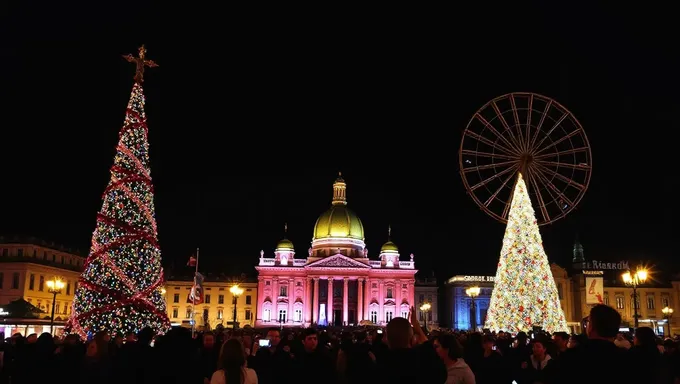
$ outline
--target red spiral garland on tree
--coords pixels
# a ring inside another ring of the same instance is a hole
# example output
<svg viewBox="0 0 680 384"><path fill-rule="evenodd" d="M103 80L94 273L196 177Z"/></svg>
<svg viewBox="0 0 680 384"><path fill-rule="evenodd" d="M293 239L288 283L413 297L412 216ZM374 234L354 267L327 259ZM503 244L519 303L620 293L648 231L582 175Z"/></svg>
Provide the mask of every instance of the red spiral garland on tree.
<svg viewBox="0 0 680 384"><path fill-rule="evenodd" d="M103 194L103 202L92 238L92 245L75 293L72 313L67 326L68 330L85 338L88 334L103 330L113 333L137 332L147 327L158 333L165 333L170 327L164 295L161 291L163 282L163 270L161 266L161 253L158 245L152 182L150 177L148 131L144 109L144 97L142 87L138 80L134 85L126 113L125 121L119 135L119 141L109 183Z"/></svg>

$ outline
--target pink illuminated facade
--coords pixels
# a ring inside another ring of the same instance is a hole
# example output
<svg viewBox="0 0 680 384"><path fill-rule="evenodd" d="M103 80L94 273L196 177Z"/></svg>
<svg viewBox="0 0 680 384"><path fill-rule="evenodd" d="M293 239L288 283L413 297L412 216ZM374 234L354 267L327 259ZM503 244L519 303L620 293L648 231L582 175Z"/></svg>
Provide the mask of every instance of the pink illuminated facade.
<svg viewBox="0 0 680 384"><path fill-rule="evenodd" d="M305 258L297 257L292 242L286 239L281 240L271 257L265 257L265 253L261 250L259 264L256 268L258 272L258 302L256 326L278 326L295 327L315 325L327 325L338 326L362 323L385 324L394 317L407 317L410 306L414 305L415 267L413 253L408 261L402 261L397 246L389 240L382 247L377 260L370 260L364 241L363 225L358 217L346 207L346 182L339 176L333 185L333 198L331 208L321 215L315 224L313 240Z"/></svg>

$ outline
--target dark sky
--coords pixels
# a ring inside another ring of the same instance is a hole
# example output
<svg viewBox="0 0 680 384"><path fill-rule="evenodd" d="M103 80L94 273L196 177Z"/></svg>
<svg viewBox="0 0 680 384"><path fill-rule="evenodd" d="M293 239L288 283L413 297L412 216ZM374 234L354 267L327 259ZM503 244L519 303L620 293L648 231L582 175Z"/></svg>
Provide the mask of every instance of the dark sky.
<svg viewBox="0 0 680 384"><path fill-rule="evenodd" d="M38 7L8 10L2 31L7 40L2 51L3 128L1 132L3 185L0 189L0 233L32 235L87 250L132 84L133 67L121 58L145 42L149 57L161 65L147 73L145 87L160 240L165 265L183 265L196 246L201 246L201 270L252 273L261 248L270 254L288 221L289 236L302 256L306 254L315 220L330 204L332 183L339 170L348 182L348 205L362 217L372 258L386 238L388 223L404 257L413 251L419 270L435 270L440 279L456 274L494 274L505 227L483 213L467 195L459 176L457 155L462 133L471 115L488 100L513 90L537 92L558 100L579 118L591 141L594 169L590 187L579 207L566 218L541 229L550 260L566 265L577 232L589 257L600 260L643 259L660 266L677 268L673 222L676 197L675 113L678 107L678 55L671 23L661 11L609 7L505 9L487 4L472 8L352 15L322 12L314 17L185 9L173 11L142 6L103 10Z"/></svg>

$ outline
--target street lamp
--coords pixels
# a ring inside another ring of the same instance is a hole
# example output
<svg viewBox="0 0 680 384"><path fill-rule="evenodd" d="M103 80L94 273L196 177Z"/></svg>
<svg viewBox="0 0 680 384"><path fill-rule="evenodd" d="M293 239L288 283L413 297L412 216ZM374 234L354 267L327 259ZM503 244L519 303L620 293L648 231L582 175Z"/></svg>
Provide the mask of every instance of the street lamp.
<svg viewBox="0 0 680 384"><path fill-rule="evenodd" d="M477 330L477 324L476 313L477 315L476 306L476 298L480 295L481 289L477 286L466 288L465 293L471 298L471 324L472 330Z"/></svg>
<svg viewBox="0 0 680 384"><path fill-rule="evenodd" d="M48 288L48 292L53 294L52 306L51 311L50 332L53 336L54 318L55 312L56 298L57 294L60 294L65 284L60 278L55 277L51 280L47 280L46 284Z"/></svg>
<svg viewBox="0 0 680 384"><path fill-rule="evenodd" d="M233 315L233 329L236 329L237 325L237 303L238 297L245 291L236 284L231 287L230 290L233 296L233 302L234 306Z"/></svg>
<svg viewBox="0 0 680 384"><path fill-rule="evenodd" d="M627 285L633 287L633 294L634 322L634 326L637 330L639 323L638 306L638 302L637 289L639 285L644 284L647 279L648 275L648 271L644 269L640 268L634 274L629 271L625 272L622 276L623 282Z"/></svg>
<svg viewBox="0 0 680 384"><path fill-rule="evenodd" d="M671 325L670 323L673 312L673 309L667 306L662 309L662 313L665 320L666 319L668 327L668 336L666 337L671 337Z"/></svg>
<svg viewBox="0 0 680 384"><path fill-rule="evenodd" d="M424 313L424 327L426 331L427 329L427 324L428 312L429 312L431 308L431 304L426 302L420 306L420 310Z"/></svg>

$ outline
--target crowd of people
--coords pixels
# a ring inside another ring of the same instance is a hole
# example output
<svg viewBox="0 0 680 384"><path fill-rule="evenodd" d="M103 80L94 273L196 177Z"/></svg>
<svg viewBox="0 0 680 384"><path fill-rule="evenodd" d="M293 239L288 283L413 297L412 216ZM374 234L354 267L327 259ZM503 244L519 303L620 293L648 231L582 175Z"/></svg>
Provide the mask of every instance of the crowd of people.
<svg viewBox="0 0 680 384"><path fill-rule="evenodd" d="M489 384L558 384L591 383L680 384L680 353L677 340L659 340L650 328L638 328L632 338L619 333L620 315L611 307L599 305L591 309L585 335L533 333L488 333L445 331L434 331L428 334L420 327L413 310L409 319L399 317L392 319L384 329L271 329L263 331L253 329L208 331L193 335L187 328L174 328L165 335L157 336L147 328L138 334L110 335L102 330L90 340L83 342L74 334L55 339L49 334L13 335L0 344L0 384L55 383L193 384L314 383L346 384L379 383Z"/></svg>

